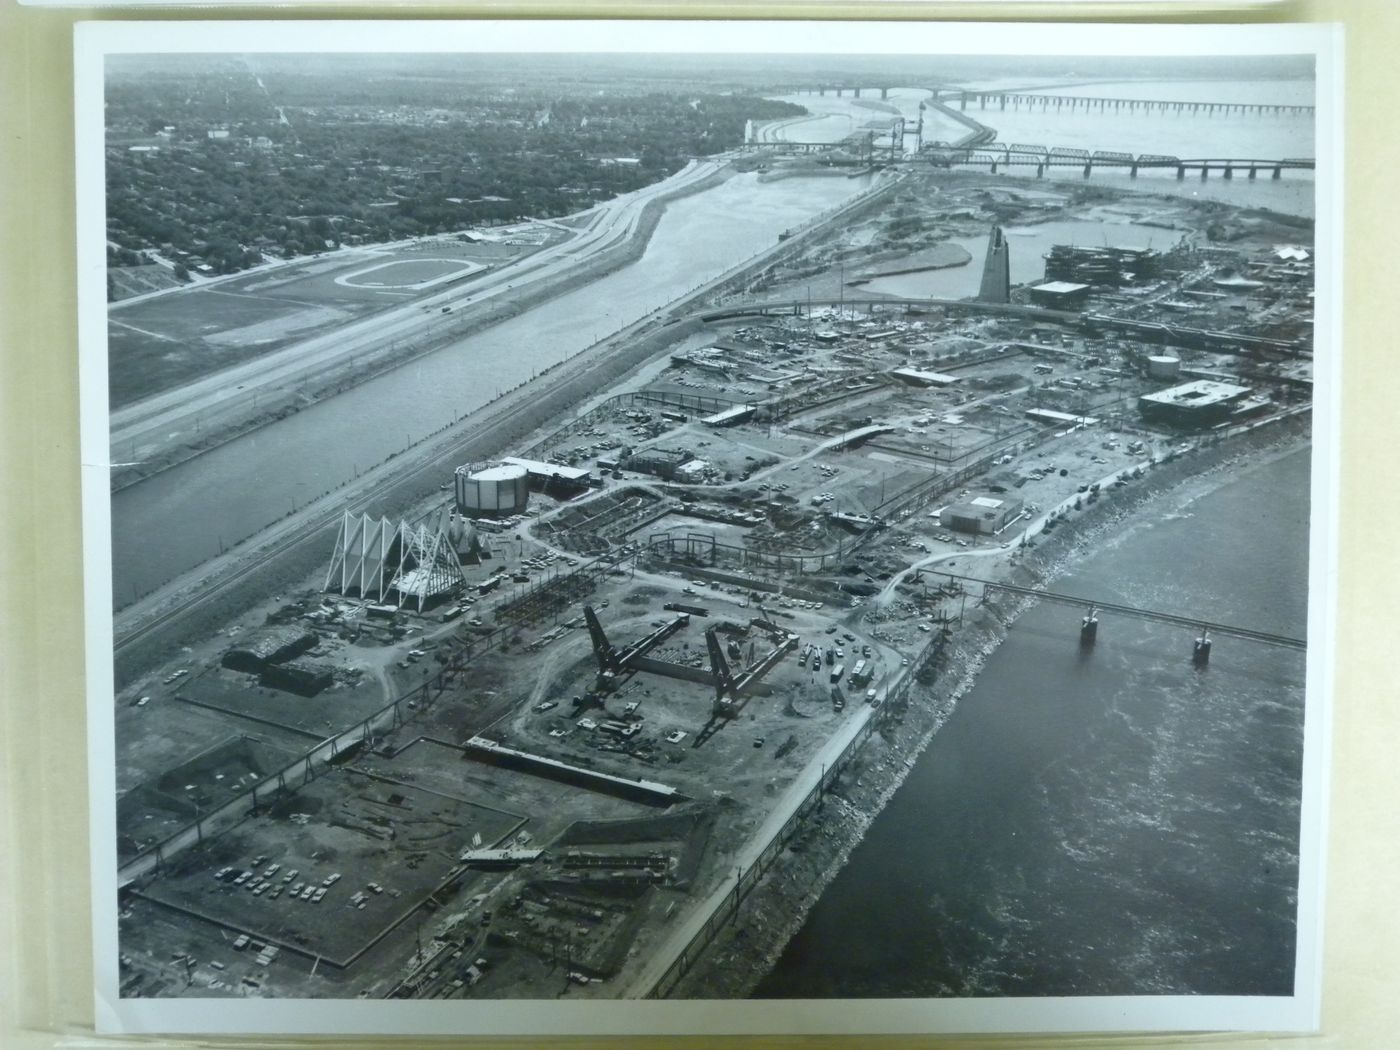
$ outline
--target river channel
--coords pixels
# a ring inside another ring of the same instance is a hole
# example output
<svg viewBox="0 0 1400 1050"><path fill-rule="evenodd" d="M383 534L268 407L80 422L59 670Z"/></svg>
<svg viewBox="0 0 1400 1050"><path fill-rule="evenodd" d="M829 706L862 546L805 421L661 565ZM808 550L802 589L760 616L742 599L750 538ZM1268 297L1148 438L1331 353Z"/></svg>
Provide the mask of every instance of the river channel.
<svg viewBox="0 0 1400 1050"><path fill-rule="evenodd" d="M1103 620L1098 646L1086 653L1077 646L1078 613L1041 605L1024 612L823 894L756 993L757 997L1036 996L1189 994L1288 995L1294 989L1304 668L1301 652L1221 639L1206 671L1191 667L1189 637L1178 627ZM1054 585L1057 590L1300 637L1306 633L1310 450L1251 468L1194 501L1162 497L1157 518L1140 517ZM984 109L972 103L966 114L997 128L1001 141L1201 157L1314 157L1313 118L1232 114L1213 117ZM1090 96L1311 104L1311 82L1189 82L1091 84L1062 90ZM1142 178L1136 188L1220 199L1307 216L1314 214L1314 182L1289 174L1282 180ZM1101 179L1094 183L1130 185L1126 176Z"/></svg>
<svg viewBox="0 0 1400 1050"><path fill-rule="evenodd" d="M1103 615L1096 647L1085 653L1077 645L1079 612L1045 604L1023 614L823 895L756 994L767 997L1135 995L1140 994L1288 995L1293 979L1304 661L1301 652L1227 638L1218 638L1209 668L1200 672L1190 663L1191 631ZM1255 468L1188 504L1160 498L1172 511L1125 529L1053 586L1055 590L1300 637L1306 635L1309 450Z"/></svg>
<svg viewBox="0 0 1400 1050"><path fill-rule="evenodd" d="M1006 143L1196 158L1281 159L1317 157L1317 123L1311 114L1240 112L1207 114L1170 110L1056 109L1038 104L1003 109L992 100L985 107L972 100L961 113L996 129L998 141ZM1164 192L1307 216L1313 215L1314 183L1310 171L1289 170L1276 182L1267 170L1251 181L1245 173L1227 180L1218 171L1205 180L1193 174L1178 182L1174 170L1144 170L1135 180L1127 174L1094 173L1093 184ZM1034 94L1249 104L1312 105L1314 85L1309 80L1191 81L1142 81L1037 89ZM1074 178L1073 169L1056 169L1056 178Z"/></svg>

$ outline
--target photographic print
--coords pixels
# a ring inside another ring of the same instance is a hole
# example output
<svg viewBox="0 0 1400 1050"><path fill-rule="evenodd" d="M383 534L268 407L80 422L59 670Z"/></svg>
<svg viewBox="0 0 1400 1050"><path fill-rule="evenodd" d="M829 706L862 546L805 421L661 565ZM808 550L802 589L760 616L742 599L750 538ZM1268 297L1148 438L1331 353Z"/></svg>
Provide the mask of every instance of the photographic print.
<svg viewBox="0 0 1400 1050"><path fill-rule="evenodd" d="M125 1031L864 1031L1310 1027L1316 1014L1335 463L1338 41L1327 27L544 23L273 23L85 24L78 35L78 156L94 877L100 1026Z"/></svg>

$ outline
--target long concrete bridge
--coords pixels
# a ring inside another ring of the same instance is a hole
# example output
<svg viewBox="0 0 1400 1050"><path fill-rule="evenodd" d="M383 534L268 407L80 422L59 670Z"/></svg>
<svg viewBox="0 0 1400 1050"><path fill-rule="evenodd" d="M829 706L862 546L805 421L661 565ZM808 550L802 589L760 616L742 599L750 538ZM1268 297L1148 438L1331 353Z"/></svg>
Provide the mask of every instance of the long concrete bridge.
<svg viewBox="0 0 1400 1050"><path fill-rule="evenodd" d="M1071 112L1076 111L1114 113L1170 113L1207 116L1236 114L1253 115L1314 116L1315 106L1271 103L1249 103L1191 100L1163 100L995 91L956 90L939 92L939 101L956 101L963 111L974 101L984 111L989 105L1004 112L1009 104L1013 111L1023 107L1041 112Z"/></svg>
<svg viewBox="0 0 1400 1050"><path fill-rule="evenodd" d="M756 140L737 147L744 152L803 153L854 152L868 162L885 164L924 163L943 168L987 168L993 175L1003 170L1034 168L1036 177L1044 177L1054 169L1078 170L1086 179L1096 171L1124 171L1135 179L1141 171L1173 171L1179 180L1193 173L1204 179L1214 172L1230 180L1238 174L1253 180L1264 172L1277 181L1285 171L1313 171L1317 167L1315 158L1182 158L1174 155L1086 149L1074 147L1047 147L1031 144L964 141L956 144L939 141L922 146L917 154L904 153L896 146L903 134L888 135L891 141L876 146L874 133L866 132L835 141ZM987 129L980 134L988 138L995 133ZM976 139L980 133L973 133L967 139Z"/></svg>
<svg viewBox="0 0 1400 1050"><path fill-rule="evenodd" d="M824 84L815 86L801 87L789 92L795 94L804 94L824 96L829 93L837 97L842 97L847 94L854 98L862 98L862 87L843 84ZM887 99L891 86L871 87L867 85L864 90L868 93L878 92L878 96L882 100Z"/></svg>
<svg viewBox="0 0 1400 1050"><path fill-rule="evenodd" d="M1030 111L1062 113L1074 111L1128 114L1168 113L1191 116L1237 115L1315 117L1316 107L1312 105L1277 103L1258 103L1212 100L1173 100L1071 95L1020 90L999 90L981 91L953 88L934 90L930 101L943 104L955 103L964 112L972 103L982 110L993 108L999 111L1026 109ZM892 86L859 86L832 83L788 89L785 93L857 98L878 96L882 101L888 99Z"/></svg>

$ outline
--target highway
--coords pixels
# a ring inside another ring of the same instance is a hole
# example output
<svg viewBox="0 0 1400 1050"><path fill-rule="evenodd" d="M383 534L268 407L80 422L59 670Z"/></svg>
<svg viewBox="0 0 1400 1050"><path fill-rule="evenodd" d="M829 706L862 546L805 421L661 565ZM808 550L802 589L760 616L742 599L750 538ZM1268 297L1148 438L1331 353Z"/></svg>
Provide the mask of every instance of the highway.
<svg viewBox="0 0 1400 1050"><path fill-rule="evenodd" d="M725 161L692 162L671 178L603 203L586 213L587 223L573 238L542 250L460 287L430 295L314 336L257 359L210 375L180 388L156 395L112 413L110 435L114 458L147 459L199 432L213 430L242 418L255 409L259 397L280 389L296 388L310 376L360 357L381 352L395 343L430 336L444 308L482 307L509 293L517 293L541 282L560 279L604 252L626 243L639 229L646 205L659 197L681 191L721 171Z"/></svg>

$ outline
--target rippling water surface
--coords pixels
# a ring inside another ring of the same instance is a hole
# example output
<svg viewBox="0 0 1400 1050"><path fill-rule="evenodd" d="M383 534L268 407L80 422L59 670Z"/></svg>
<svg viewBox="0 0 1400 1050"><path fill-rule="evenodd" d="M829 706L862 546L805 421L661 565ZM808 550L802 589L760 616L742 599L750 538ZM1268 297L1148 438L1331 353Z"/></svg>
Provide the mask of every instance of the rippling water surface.
<svg viewBox="0 0 1400 1050"><path fill-rule="evenodd" d="M1079 612L1047 604L1024 613L824 895L757 994L776 997L1200 994L1288 995L1293 986L1304 662L1301 652L1219 637L1208 670L1192 668L1191 630L1102 616L1097 647L1085 654L1077 644ZM1305 634L1309 453L1305 450L1262 467L1160 518L1133 526L1053 586L1058 591L1301 637Z"/></svg>

